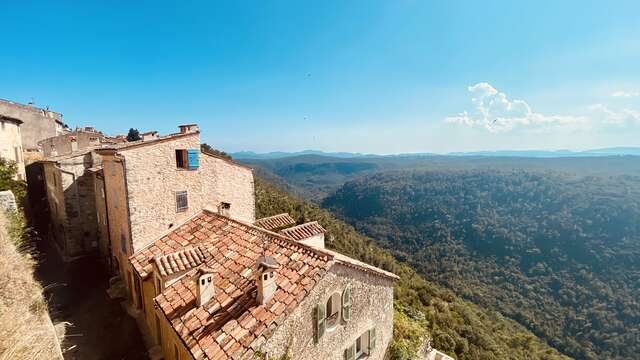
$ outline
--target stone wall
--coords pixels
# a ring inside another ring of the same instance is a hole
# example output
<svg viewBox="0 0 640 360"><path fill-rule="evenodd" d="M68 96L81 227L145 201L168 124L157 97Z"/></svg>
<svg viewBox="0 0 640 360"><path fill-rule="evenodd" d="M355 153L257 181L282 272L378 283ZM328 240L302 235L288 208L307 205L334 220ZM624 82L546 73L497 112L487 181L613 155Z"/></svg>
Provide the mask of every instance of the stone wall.
<svg viewBox="0 0 640 360"><path fill-rule="evenodd" d="M128 284L128 278L126 275L129 270L128 256L132 253L130 245L130 229L127 204L126 199L126 189L124 175L124 166L122 160L114 155L103 155L103 172L105 184L105 191L107 202L107 208L108 224L110 237L112 258L115 262L114 266L123 277L126 284Z"/></svg>
<svg viewBox="0 0 640 360"><path fill-rule="evenodd" d="M17 210L17 204L13 192L9 190L5 190L7 191L0 191L0 210L10 211Z"/></svg>
<svg viewBox="0 0 640 360"><path fill-rule="evenodd" d="M22 145L25 150L38 149L38 141L61 134L63 131L62 118L61 114L31 106L16 103L4 100L0 100L0 115L3 115L19 119L23 122L21 129Z"/></svg>
<svg viewBox="0 0 640 360"><path fill-rule="evenodd" d="M93 177L97 226L96 233L101 261L110 269L111 261L110 255L111 251L109 239L109 231L106 195L104 183L104 176L101 170L93 173Z"/></svg>
<svg viewBox="0 0 640 360"><path fill-rule="evenodd" d="M45 139L38 142L39 145L45 157L65 155L75 151L81 150L86 148L100 145L102 139L104 139L104 135L98 132L76 131Z"/></svg>
<svg viewBox="0 0 640 360"><path fill-rule="evenodd" d="M54 163L48 163L45 167L45 177L47 181L47 196L54 201L51 209L52 223L56 225L57 242L65 260L69 260L98 250L95 196L95 187L92 174L88 172L88 169L101 163L101 158L97 155L89 152L72 158L62 159Z"/></svg>
<svg viewBox="0 0 640 360"><path fill-rule="evenodd" d="M376 349L366 358L373 360L383 360L393 335L393 281L339 264L335 264L320 281L306 298L274 333L272 337L264 344L262 351L267 352L270 356L279 357L288 350L293 359L343 359L345 349L355 342L358 337L373 327L376 327ZM351 295L352 307L351 320L346 323L342 321L332 330L327 330L317 344L315 340L316 333L314 320L316 306L321 303L325 303L334 292L342 292L346 285L351 285Z"/></svg>
<svg viewBox="0 0 640 360"><path fill-rule="evenodd" d="M253 176L251 170L218 158L200 153L200 165L198 169L192 170L177 168L175 150L180 149L200 149L199 133L192 133L136 147L122 149L118 152L123 156L126 169L126 185L130 215L132 243L134 252L144 247L164 233L172 226L186 220L208 205L216 208L221 201L231 203L230 216L249 222L254 222L254 197ZM176 206L176 192L186 191L188 195L188 210L178 212Z"/></svg>
<svg viewBox="0 0 640 360"><path fill-rule="evenodd" d="M0 158L7 159L16 162L18 169L17 174L17 178L21 180L26 180L23 155L20 124L14 121L4 120L0 119Z"/></svg>

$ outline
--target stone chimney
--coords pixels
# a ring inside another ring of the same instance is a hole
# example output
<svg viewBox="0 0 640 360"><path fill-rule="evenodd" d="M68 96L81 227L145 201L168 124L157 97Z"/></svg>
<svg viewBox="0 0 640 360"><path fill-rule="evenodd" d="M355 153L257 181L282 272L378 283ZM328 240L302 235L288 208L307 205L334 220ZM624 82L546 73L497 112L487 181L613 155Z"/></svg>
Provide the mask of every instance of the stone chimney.
<svg viewBox="0 0 640 360"><path fill-rule="evenodd" d="M148 141L160 138L157 131L150 131L142 134L142 140L144 141Z"/></svg>
<svg viewBox="0 0 640 360"><path fill-rule="evenodd" d="M274 258L269 256L262 256L257 259L256 266L256 275L257 297L257 302L261 304L267 303L277 289L277 274L275 270L278 268L278 264Z"/></svg>
<svg viewBox="0 0 640 360"><path fill-rule="evenodd" d="M182 125L179 125L180 133L186 133L195 132L199 131L199 128L197 124L186 124Z"/></svg>
<svg viewBox="0 0 640 360"><path fill-rule="evenodd" d="M226 202L221 202L218 206L218 214L219 214L226 217L230 217L230 212L231 204Z"/></svg>
<svg viewBox="0 0 640 360"><path fill-rule="evenodd" d="M215 290L213 278L214 274L213 270L205 266L201 266L197 271L193 279L196 281L196 306L202 306L212 299L215 293Z"/></svg>

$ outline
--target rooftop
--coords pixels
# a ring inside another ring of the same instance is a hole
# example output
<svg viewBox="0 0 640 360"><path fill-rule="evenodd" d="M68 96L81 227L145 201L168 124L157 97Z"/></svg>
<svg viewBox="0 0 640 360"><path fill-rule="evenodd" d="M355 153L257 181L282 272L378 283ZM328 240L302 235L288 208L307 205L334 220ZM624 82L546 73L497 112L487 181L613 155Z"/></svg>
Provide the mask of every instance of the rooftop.
<svg viewBox="0 0 640 360"><path fill-rule="evenodd" d="M334 263L340 263L363 271L397 280L395 275L337 253L304 245L292 239L256 226L231 219L209 211L203 210L129 258L134 269L144 279L153 271L152 261L158 258L196 247L209 254L201 266L209 267L214 274L215 296L200 308L196 306L194 277L199 266L188 270L183 277L166 288L155 300L161 310L196 359L217 359L249 357L271 336L276 329L306 296ZM256 302L255 265L261 261L276 269L278 288L272 298L264 305ZM262 260L270 256L272 260Z"/></svg>
<svg viewBox="0 0 640 360"><path fill-rule="evenodd" d="M248 356L257 350L262 344L307 295L330 266L332 257L324 253L302 245L276 234L207 211L203 211L137 254L130 258L135 270L143 277L149 275L149 264L151 260L197 244L212 255L204 264L214 272L215 296L200 308L195 305L195 284L192 279L198 268L190 269L184 277L167 287L155 300L160 308L196 359L220 359L239 356ZM272 257L277 263L278 289L270 300L264 305L257 303L254 268L262 256Z"/></svg>
<svg viewBox="0 0 640 360"><path fill-rule="evenodd" d="M271 231L285 227L287 227L295 224L297 222L287 213L283 213L276 215L259 219L254 222L255 225L265 229Z"/></svg>
<svg viewBox="0 0 640 360"><path fill-rule="evenodd" d="M314 221L281 230L279 233L295 240L302 240L318 235L326 233L326 230L316 221Z"/></svg>

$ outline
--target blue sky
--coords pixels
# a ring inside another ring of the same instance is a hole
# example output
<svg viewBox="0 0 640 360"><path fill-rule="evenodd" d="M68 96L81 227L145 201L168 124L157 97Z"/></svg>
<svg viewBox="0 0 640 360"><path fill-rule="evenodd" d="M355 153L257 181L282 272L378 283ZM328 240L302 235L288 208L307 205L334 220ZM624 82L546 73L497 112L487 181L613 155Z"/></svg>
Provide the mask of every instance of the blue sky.
<svg viewBox="0 0 640 360"><path fill-rule="evenodd" d="M0 53L0 98L44 106L63 113L66 122L72 126L92 125L109 133L124 133L129 127L173 133L178 123L199 122L203 140L223 150L286 151L309 149L379 153L430 152L513 149L581 149L612 146L640 146L640 3L636 1L593 2L589 1L324 1L130 2L0 1L4 35Z"/></svg>

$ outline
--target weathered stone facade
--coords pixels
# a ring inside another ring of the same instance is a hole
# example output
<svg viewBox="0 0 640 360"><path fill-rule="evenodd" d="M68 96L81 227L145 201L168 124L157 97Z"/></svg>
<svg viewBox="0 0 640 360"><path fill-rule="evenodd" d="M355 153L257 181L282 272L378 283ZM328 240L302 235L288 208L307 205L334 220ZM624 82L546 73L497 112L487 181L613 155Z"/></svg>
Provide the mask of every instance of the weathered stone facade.
<svg viewBox="0 0 640 360"><path fill-rule="evenodd" d="M81 129L49 138L44 139L39 141L38 144L42 151L45 158L48 157L65 155L77 151L92 147L100 146L103 142L105 138L103 134L90 128L85 130Z"/></svg>
<svg viewBox="0 0 640 360"><path fill-rule="evenodd" d="M17 169L16 178L19 180L26 180L22 141L21 136L21 129L22 121L18 119L7 117L0 115L0 158L7 159L16 162Z"/></svg>
<svg viewBox="0 0 640 360"><path fill-rule="evenodd" d="M64 260L71 260L78 257L98 251L98 243L96 239L97 227L95 196L95 189L93 176L89 169L100 165L101 161L100 156L90 151L58 158L53 158L44 162L44 173L51 217L52 232L56 245Z"/></svg>
<svg viewBox="0 0 640 360"><path fill-rule="evenodd" d="M375 327L377 345L367 359L382 360L393 334L393 283L391 279L368 273L340 264L335 264L293 313L285 320L284 324L276 328L272 337L263 344L262 351L268 353L270 357L277 358L287 353L294 359L344 359L344 352L361 335ZM341 293L346 286L350 286L352 303L351 318L347 323L340 318L335 328L326 330L325 334L316 343L315 310L319 304L325 304L333 293Z"/></svg>
<svg viewBox="0 0 640 360"><path fill-rule="evenodd" d="M220 158L201 153L199 168L192 170L177 168L175 151L181 149L200 149L199 133L196 132L177 136L168 140L160 139L151 144L124 148L117 151L125 167L126 186L131 232L131 241L133 252L144 247L171 227L187 219L200 210L208 206L215 207L223 202L230 203L229 216L248 222L254 222L254 189L252 170ZM176 208L176 192L187 191L188 209L179 212Z"/></svg>
<svg viewBox="0 0 640 360"><path fill-rule="evenodd" d="M38 141L51 137L53 137L63 133L64 127L61 114L46 109L42 109L29 105L25 105L5 100L0 100L0 115L16 118L23 122L21 133L22 145L25 151L39 151Z"/></svg>

